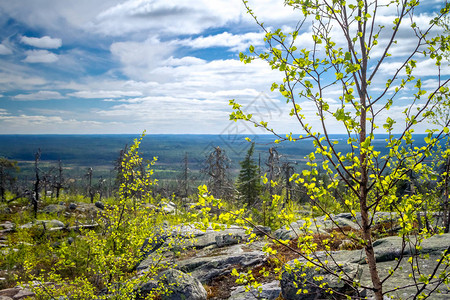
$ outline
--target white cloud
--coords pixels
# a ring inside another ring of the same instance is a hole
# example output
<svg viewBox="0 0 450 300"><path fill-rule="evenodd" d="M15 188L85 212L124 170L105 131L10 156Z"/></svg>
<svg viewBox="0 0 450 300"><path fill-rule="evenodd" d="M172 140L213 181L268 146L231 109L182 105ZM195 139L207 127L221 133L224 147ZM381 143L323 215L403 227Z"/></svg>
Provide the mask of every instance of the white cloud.
<svg viewBox="0 0 450 300"><path fill-rule="evenodd" d="M124 126L119 122L103 122L88 120L79 120L71 118L62 118L61 116L53 115L35 115L23 114L19 115L1 114L0 112L0 133L3 134L12 132L18 134L40 134L44 132L49 134L56 133L67 133L78 134L87 133L104 132L104 126L109 127L113 130L110 131L106 130L106 133L127 133L119 129Z"/></svg>
<svg viewBox="0 0 450 300"><path fill-rule="evenodd" d="M37 74L33 73L33 71L28 65L22 64L17 64L6 61L8 60L3 60L0 64L0 89L3 91L10 91L15 92L15 90L35 90L42 89L42 85L46 84L48 82L42 77L43 73Z"/></svg>
<svg viewBox="0 0 450 300"><path fill-rule="evenodd" d="M72 93L66 94L69 96L80 98L86 98L90 99L101 98L113 98L128 97L132 97L141 96L142 94L141 92L135 91L109 91L101 90L99 91L80 91Z"/></svg>
<svg viewBox="0 0 450 300"><path fill-rule="evenodd" d="M442 76L446 76L450 75L450 68L448 64L444 63L441 66L440 72L433 59L427 58L429 59L423 59L417 62L417 67L413 70L413 75L418 76L436 76L440 74ZM381 64L379 71L383 74L387 74L392 75L402 66L403 62L395 62L389 61ZM399 75L403 76L407 75L404 68Z"/></svg>
<svg viewBox="0 0 450 300"><path fill-rule="evenodd" d="M185 34L197 34L208 28L220 27L232 20L237 21L241 13L242 4L237 0L216 0L212 1L204 0L191 1L189 2L182 0L167 1L157 0L129 0L107 9L98 15L95 21L90 23L90 27L94 30L103 34L116 36L143 31L149 32L154 36L162 34L172 34L176 35Z"/></svg>
<svg viewBox="0 0 450 300"><path fill-rule="evenodd" d="M179 41L181 45L188 46L195 49L198 48L223 47L230 48L231 51L243 51L247 49L250 45L257 46L262 45L263 43L264 34L262 33L251 32L239 35L235 35L228 32L224 32L216 35L212 35L204 37L203 36L193 39L188 39Z"/></svg>
<svg viewBox="0 0 450 300"><path fill-rule="evenodd" d="M13 97L14 100L28 101L39 100L44 100L61 99L66 98L58 92L54 91L39 91L39 92L27 94L19 94Z"/></svg>
<svg viewBox="0 0 450 300"><path fill-rule="evenodd" d="M61 47L62 45L62 40L59 38L52 38L48 36L46 36L39 38L32 37L22 36L21 41L22 43L35 47L39 48L52 49L56 49Z"/></svg>
<svg viewBox="0 0 450 300"><path fill-rule="evenodd" d="M130 78L133 79L153 79L150 74L151 70L159 66L175 52L176 48L172 43L164 43L154 39L152 39L142 43L136 42L123 42L113 43L110 48L111 53L122 63L122 72Z"/></svg>
<svg viewBox="0 0 450 300"><path fill-rule="evenodd" d="M59 57L55 54L46 50L30 50L24 53L28 56L22 61L29 63L52 63L58 61Z"/></svg>
<svg viewBox="0 0 450 300"><path fill-rule="evenodd" d="M0 44L0 55L9 55L13 53L11 49L2 44Z"/></svg>
<svg viewBox="0 0 450 300"><path fill-rule="evenodd" d="M164 61L164 64L168 66L174 67L177 66L196 65L200 65L206 63L206 61L202 59L196 58L197 57L185 56L187 57L177 58L171 57Z"/></svg>

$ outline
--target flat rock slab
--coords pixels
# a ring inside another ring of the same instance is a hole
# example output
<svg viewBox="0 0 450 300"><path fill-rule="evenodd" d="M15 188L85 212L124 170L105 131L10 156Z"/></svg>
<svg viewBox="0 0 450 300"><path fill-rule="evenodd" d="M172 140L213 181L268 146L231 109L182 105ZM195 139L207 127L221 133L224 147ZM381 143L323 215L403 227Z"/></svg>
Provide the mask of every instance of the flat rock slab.
<svg viewBox="0 0 450 300"><path fill-rule="evenodd" d="M64 223L58 220L35 220L37 221L27 223L23 225L20 226L21 229L26 229L33 228L33 227L41 229L54 230L62 229L66 226L65 225Z"/></svg>
<svg viewBox="0 0 450 300"><path fill-rule="evenodd" d="M229 274L236 267L245 267L258 265L263 263L266 258L265 253L259 250L253 249L243 244L242 244L229 247L217 249L201 251L197 251L197 255L195 257L178 261L176 268L188 273L189 273L203 283L209 283L216 277Z"/></svg>
<svg viewBox="0 0 450 300"><path fill-rule="evenodd" d="M273 300L277 299L280 295L281 289L279 281L273 281L273 282L262 284L261 288L261 292L254 289L250 290L249 292L245 292L245 287L241 286L235 289L231 294L228 300L258 300L262 299L267 300Z"/></svg>
<svg viewBox="0 0 450 300"><path fill-rule="evenodd" d="M1 290L0 291L0 297L4 297L6 298L4 300L10 299L17 300L24 299L28 297L32 297L36 295L31 291L23 288L17 287L13 288L12 288Z"/></svg>
<svg viewBox="0 0 450 300"><path fill-rule="evenodd" d="M66 210L66 206L65 205L55 204L51 204L49 205L48 205L41 210L41 212L51 214L58 214L63 212Z"/></svg>
<svg viewBox="0 0 450 300"><path fill-rule="evenodd" d="M414 286L408 287L410 285L414 284L413 279L409 277L411 270L411 265L405 257L401 262L398 270L394 273L395 274L383 283L383 292L389 292L389 296L393 296L396 299L415 299L417 298L416 294L417 290ZM418 258L416 261L422 274L428 275L432 273L437 265L436 261L441 257L437 255L430 255L429 259L424 259ZM389 269L395 266L396 261L386 261L377 263L377 268L382 280L389 274ZM442 292L440 293L435 292L427 299L450 299L450 287L442 284L438 289ZM363 272L361 278L361 285L373 286L372 285L369 268L368 265L361 265ZM425 291L426 292L435 288L437 284L430 284ZM373 298L373 294L370 292L365 292L369 299ZM440 266L439 271L443 271L443 266ZM421 286L419 282L419 287Z"/></svg>
<svg viewBox="0 0 450 300"><path fill-rule="evenodd" d="M414 263L419 266L420 273L428 276L434 272L442 255L450 246L450 234L434 235L427 239L423 240L419 249L415 248L415 238L411 237L411 243L407 242L402 253L402 238L397 236L387 237L374 242L374 248L377 264L377 269L383 281L388 275L390 269L395 268L398 263L398 259L403 257L395 273L384 282L382 291L387 292L396 299L415 299L417 290L414 286L414 279L409 276L412 269L411 263L408 262L408 258L414 255ZM365 250L360 250L331 252L331 255L336 262L341 263L345 266L350 266L348 272L352 277L356 273L355 279L359 278L362 285L371 287L372 283L369 268L366 261ZM319 298L326 295L319 295L320 291L312 289L311 287L292 284L295 278L291 275L300 272L295 269L292 273L284 272L281 283L283 295L286 299L311 299L304 295L300 296L296 296L296 292L300 287L309 290ZM450 299L450 291L449 287L443 284L438 285L431 283L424 292L435 289L440 291L440 293L434 293L429 299ZM317 252L315 256L322 261L326 260L331 261L325 252ZM336 284L331 276L328 278L319 272L312 274L315 276L322 275L327 282L332 286ZM361 295L369 297L370 300L373 295L369 290L360 290ZM446 265L442 265L437 268L437 278ZM430 255L426 258L421 258L422 255ZM308 277L308 271L302 270ZM418 282L419 287L422 285Z"/></svg>
<svg viewBox="0 0 450 300"><path fill-rule="evenodd" d="M332 220L329 218L325 218L323 215L322 217L313 218L309 218L312 223L310 227L303 229L303 227L306 223L306 220L301 219L290 224L288 230L284 227L279 229L274 232L275 237L279 239L286 240L291 240L296 238L300 235L304 235L306 233L310 231L315 234L323 234L328 233L335 229L339 227L349 227L355 230L359 230L360 226L347 218L343 217L333 216Z"/></svg>
<svg viewBox="0 0 450 300"><path fill-rule="evenodd" d="M169 292L167 295L161 295L159 299L166 300L207 300L207 292L199 281L192 276L178 270L170 269L165 271L158 275L158 279ZM157 281L152 280L145 284L140 288L141 295L137 299L144 299L149 292L157 287Z"/></svg>

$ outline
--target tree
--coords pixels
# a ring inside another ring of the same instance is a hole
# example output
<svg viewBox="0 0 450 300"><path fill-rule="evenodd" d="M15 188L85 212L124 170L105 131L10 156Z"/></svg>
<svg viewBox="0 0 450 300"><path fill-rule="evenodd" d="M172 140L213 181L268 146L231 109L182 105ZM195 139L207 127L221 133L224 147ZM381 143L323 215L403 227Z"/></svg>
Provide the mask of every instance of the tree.
<svg viewBox="0 0 450 300"><path fill-rule="evenodd" d="M218 146L208 155L205 164L205 166L202 171L204 173L209 177L207 185L210 191L214 197L222 199L231 199L233 194L234 190L233 184L230 178L229 170L230 168L230 160L226 154L226 152Z"/></svg>
<svg viewBox="0 0 450 300"><path fill-rule="evenodd" d="M40 175L41 171L39 167L39 163L41 156L41 152L40 147L37 152L35 154L35 161L34 165L35 177L36 178L34 184L33 194L30 195L31 199L31 203L33 206L34 216L36 219L37 215L38 205L40 199L39 195L41 187L41 179Z"/></svg>
<svg viewBox="0 0 450 300"><path fill-rule="evenodd" d="M179 185L180 193L182 197L188 197L190 192L190 181L191 183L189 164L188 154L186 151L183 160L182 171L180 175L179 176Z"/></svg>
<svg viewBox="0 0 450 300"><path fill-rule="evenodd" d="M13 182L17 179L13 176L12 172L17 172L19 171L19 167L17 165L17 161L11 161L4 157L0 157L0 194L1 200L3 203L6 199L5 200L5 195L7 188L8 182L11 188L13 184Z"/></svg>
<svg viewBox="0 0 450 300"><path fill-rule="evenodd" d="M241 169L238 177L237 184L237 188L240 194L240 197L250 206L255 204L261 190L261 186L259 173L259 169L252 157L254 152L254 143L252 143L248 151L244 160L240 162Z"/></svg>
<svg viewBox="0 0 450 300"><path fill-rule="evenodd" d="M56 199L59 199L60 194L61 190L65 187L65 180L63 174L63 168L61 160L59 160L58 163L58 174L59 175L55 176L53 183L53 188L57 189L56 190Z"/></svg>
<svg viewBox="0 0 450 300"><path fill-rule="evenodd" d="M87 195L90 197L90 201L92 204L96 193L94 188L92 184L93 171L93 167L89 167L85 176L87 179Z"/></svg>
<svg viewBox="0 0 450 300"><path fill-rule="evenodd" d="M273 147L272 147L270 148L269 149L269 155L266 164L267 168L268 166L267 178L269 183L269 194L271 198L274 194L275 190L274 189L275 182L277 182L279 178L281 173L280 162L280 156L277 150Z"/></svg>
<svg viewBox="0 0 450 300"><path fill-rule="evenodd" d="M448 121L439 129L427 128L423 144L418 146L413 135L415 129L431 125L426 121L449 93L449 77L444 75L442 61L449 45L444 43L436 25L448 14L450 6L447 2L440 11L434 11L430 24L422 25L419 15L424 6L417 0L370 1L314 0L285 0L286 4L303 16L288 35L280 29L273 31L256 17L245 0L246 9L265 33L265 49L250 46L249 54L241 53L240 58L245 64L260 58L282 74L283 80L272 84L272 90L277 90L292 107L290 115L296 119L303 134L299 136L277 134L266 122L253 120L251 114L244 113L240 105L231 99L234 111L230 117L233 121L246 120L273 133L279 138L275 142L312 139L316 150L309 155L308 169L291 177L306 187L315 211L325 215L335 223L334 216L325 203L331 199L342 202L361 228L361 238L340 228L341 232L357 245L364 247L372 284L360 287L341 268L336 272L315 255L316 246L310 239L307 227L298 242L304 251L299 253L307 263L297 263L296 268L320 268L340 278L359 295L359 287L371 292L380 300L390 291L383 290L383 283L399 270L399 264L386 275L379 275L373 246L372 227L375 213L387 209L397 214L401 228L399 234L404 240L402 252L407 246L420 247L421 242L434 233L416 228L412 225L418 221L418 212L438 206L436 200L417 190L412 194L397 197L394 186L400 181L409 179L410 169L422 180L437 180L437 175L428 161L438 143L448 131ZM411 258L411 268L417 289L414 298L428 296L434 289L427 290L430 282L446 282L449 273L441 273L437 280L434 275L450 256L450 247L438 262L434 274L423 275ZM332 139L329 132L338 125L346 135L348 150L345 154L337 151L338 141ZM387 133L386 143L387 155L374 150L373 143L377 132ZM316 184L319 162L332 181L327 187ZM406 34L410 43L400 50L396 43ZM309 41L301 40L311 35L311 47L300 49L296 47ZM431 79L435 84L427 91L424 83ZM340 182L345 185L345 193L336 192ZM315 114L302 112L306 108L310 108L314 108ZM402 111L401 118L392 113L393 110ZM334 290L324 285L323 288L329 292ZM408 103L402 102L402 97L408 97ZM429 67L426 73L421 65ZM389 16L379 16L383 12ZM339 97L330 99L338 93Z"/></svg>

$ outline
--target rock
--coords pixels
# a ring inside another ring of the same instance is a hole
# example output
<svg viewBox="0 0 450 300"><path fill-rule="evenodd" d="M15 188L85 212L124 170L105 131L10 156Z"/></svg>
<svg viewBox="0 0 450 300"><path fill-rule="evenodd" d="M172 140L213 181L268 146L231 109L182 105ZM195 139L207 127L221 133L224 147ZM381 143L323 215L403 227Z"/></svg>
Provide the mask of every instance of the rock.
<svg viewBox="0 0 450 300"><path fill-rule="evenodd" d="M12 297L13 299L14 300L24 299L29 297L33 297L36 295L33 292L25 289L20 289L18 293L14 296Z"/></svg>
<svg viewBox="0 0 450 300"><path fill-rule="evenodd" d="M35 220L37 221L27 223L19 227L23 229L28 229L34 227L39 228L43 230L45 229L48 230L60 230L64 228L66 226L61 221L57 220Z"/></svg>
<svg viewBox="0 0 450 300"><path fill-rule="evenodd" d="M261 293L254 289L250 290L249 292L245 292L245 287L241 286L234 290L231 294L230 298L227 300L252 300L259 299L272 300L276 299L280 296L281 290L279 281L272 281L274 282L266 283L262 284L261 289L262 289Z"/></svg>
<svg viewBox="0 0 450 300"><path fill-rule="evenodd" d="M446 250L450 245L450 233L446 233L448 234L436 235L422 241L420 250L415 250L414 244L416 240L412 240L412 246L407 243L403 252L403 256L409 256L417 254L433 254L438 255ZM376 261L381 262L392 261L402 256L402 238L398 236L392 236L377 240L373 243ZM363 256L358 260L362 264L366 263L364 252L360 251Z"/></svg>
<svg viewBox="0 0 450 300"><path fill-rule="evenodd" d="M96 203L95 201L95 205L94 203L95 207L96 207L102 210L104 210L105 207L103 203L99 201L97 201Z"/></svg>
<svg viewBox="0 0 450 300"><path fill-rule="evenodd" d="M4 223L0 224L0 228L4 228L0 230L0 233L7 233L15 231L15 224L9 221L5 221Z"/></svg>
<svg viewBox="0 0 450 300"><path fill-rule="evenodd" d="M5 290L0 290L0 297L5 297L5 300L13 299L14 300L24 299L28 297L32 297L36 295L35 294L29 290L19 287L13 287L15 288L3 289Z"/></svg>
<svg viewBox="0 0 450 300"><path fill-rule="evenodd" d="M215 277L229 274L234 267L247 267L262 264L266 259L265 253L259 250L254 250L243 244L225 248L205 250L198 252L195 257L183 260L177 262L177 268L192 275L203 283L210 283Z"/></svg>
<svg viewBox="0 0 450 300"><path fill-rule="evenodd" d="M75 203L70 203L69 206L70 211L71 210L75 210L77 208L77 204Z"/></svg>
<svg viewBox="0 0 450 300"><path fill-rule="evenodd" d="M0 296L10 297L11 298L19 292L19 288L10 288L6 289L0 290Z"/></svg>
<svg viewBox="0 0 450 300"><path fill-rule="evenodd" d="M0 300L14 300L12 298L5 296L0 296Z"/></svg>
<svg viewBox="0 0 450 300"><path fill-rule="evenodd" d="M72 231L79 231L81 229L93 229L99 226L99 224L98 223L95 223L91 224L81 224L73 226L67 227L67 230Z"/></svg>
<svg viewBox="0 0 450 300"><path fill-rule="evenodd" d="M176 204L170 201L171 202L167 202L169 203L162 202L159 204L160 208L164 213L169 214L175 213L176 209Z"/></svg>
<svg viewBox="0 0 450 300"><path fill-rule="evenodd" d="M65 205L55 204L50 204L43 208L42 211L43 213L54 214L58 214L64 212L66 208Z"/></svg>
<svg viewBox="0 0 450 300"><path fill-rule="evenodd" d="M376 212L374 216L373 217L373 226L389 223L396 223L398 219L398 217L397 213L393 212ZM362 224L361 221L361 215L358 211L354 216L350 213L341 213L336 215L336 217L344 218L358 224Z"/></svg>
<svg viewBox="0 0 450 300"><path fill-rule="evenodd" d="M400 258L402 255L402 238L398 236L392 236L376 240L373 244L375 254L375 258L378 263L395 260L396 258ZM407 243L403 252L403 256L409 256L417 254L430 254L439 255L449 247L450 233L440 235L436 235L424 240L421 244L421 249L416 252L414 245L415 241L413 240L411 246ZM338 260L366 264L366 256L364 250L355 250L353 251L342 251L334 252L333 256L336 256Z"/></svg>
<svg viewBox="0 0 450 300"><path fill-rule="evenodd" d="M411 272L411 265L405 257L400 263L399 267L396 271L393 276L383 283L383 291L393 291L388 294L395 299L417 299L416 293L417 289L414 285L414 280L408 276ZM415 259L422 274L428 275L433 273L437 262L442 256L433 254L427 259L419 258ZM377 269L381 277L384 278L389 274L389 270L394 267L397 261L386 261L377 263ZM450 299L450 289L444 284L442 284L440 289L441 293L434 292L429 299L438 300ZM372 283L369 269L367 263L366 265L362 265L363 269L361 280L361 285L372 286ZM369 299L374 299L374 294L370 291L361 291L367 295ZM425 291L433 290L437 285L432 283L433 284L428 285ZM438 270L437 274L443 271L445 266L441 266Z"/></svg>
<svg viewBox="0 0 450 300"><path fill-rule="evenodd" d="M184 248L193 248L200 249L208 247L216 248L217 247L224 246L227 242L229 245L236 244L237 241L246 241L247 236L245 230L235 226L223 230L217 231L210 228L205 231L199 230L189 226L183 226L179 227L175 227L171 232L172 237L181 240L180 245Z"/></svg>
<svg viewBox="0 0 450 300"><path fill-rule="evenodd" d="M215 238L216 243L218 247L223 247L232 245L240 243L243 239L242 235L230 233L229 234L223 235L216 235Z"/></svg>
<svg viewBox="0 0 450 300"><path fill-rule="evenodd" d="M168 295L161 295L160 299L165 300L207 300L207 292L199 281L193 277L189 275L178 270L170 269L165 271L158 275L158 281L162 283L164 287L166 287L170 291ZM144 284L140 289L140 294L138 299L144 299L150 290L155 288L156 281L151 281L147 284Z"/></svg>
<svg viewBox="0 0 450 300"><path fill-rule="evenodd" d="M258 225L252 229L252 233L254 233L258 236L265 236L267 234L271 234L272 230L271 228L267 226Z"/></svg>
<svg viewBox="0 0 450 300"><path fill-rule="evenodd" d="M310 227L305 229L300 229L305 225L306 221L303 219L291 223L288 230L284 227L279 229L274 232L274 234L277 239L288 240L294 239L298 237L298 235L304 234L309 231L315 234L319 233L323 234L331 232L333 230L338 228L338 226L343 227L350 227L351 229L358 230L360 229L359 225L344 217L334 216L332 214L332 219L324 216L316 218L309 218L312 223Z"/></svg>
<svg viewBox="0 0 450 300"><path fill-rule="evenodd" d="M398 262L398 258L403 257L398 269L395 271L394 275L384 282L383 289L386 291L393 290L390 295L397 299L411 299L416 298L415 293L417 290L414 286L414 280L408 276L411 272L411 265L408 261L408 257L415 253L415 260L418 264L422 274L432 274L437 266L437 261L441 258L441 254L449 248L450 234L443 234L441 235L436 235L424 240L421 244L421 249L417 251L407 243L402 256L402 238L397 236L389 237L377 240L373 243L377 266L381 278L385 278L389 274L389 270L394 267ZM339 262L344 262L350 265L357 265L361 271L360 281L362 285L368 286L372 286L371 278L369 268L366 262L366 258L364 249L359 250L347 251L340 251L332 252L333 259ZM443 294L434 293L430 299L450 299L449 289L442 287ZM281 286L287 286L287 292L295 289L289 286L289 278ZM361 294L368 296L370 300L373 295L371 291L366 291L362 290ZM315 252L320 259L325 260L325 252ZM431 284L427 290L433 290L437 284ZM430 255L427 259L419 257L424 254ZM438 270L437 275L441 272L445 266L441 266ZM416 241L411 237L413 246ZM286 299L292 299L287 297L283 294ZM283 277L288 276L283 273ZM288 293L288 297L293 296Z"/></svg>
<svg viewBox="0 0 450 300"><path fill-rule="evenodd" d="M0 208L0 212L2 212L4 214L12 214L13 211L12 210L10 207L5 207L1 209Z"/></svg>
<svg viewBox="0 0 450 300"><path fill-rule="evenodd" d="M359 281L362 274L362 270L358 264L345 262L330 263L327 266L332 273L327 272L323 269L318 270L314 267L305 267L298 269L294 260L287 263L293 270L288 270L285 268L280 282L283 299L299 300L327 299L330 295L326 293L324 289L318 286L322 284L326 284L325 286L343 294L351 295L357 292L350 282L349 284L339 278L339 274L343 271L348 275L347 279L351 282L355 281ZM298 293L299 290L307 290L307 293Z"/></svg>
<svg viewBox="0 0 450 300"><path fill-rule="evenodd" d="M168 237L167 235L160 234L156 234L152 239L148 238L145 239L143 244L139 250L143 253L143 257L146 257L158 249L164 244Z"/></svg>
<svg viewBox="0 0 450 300"><path fill-rule="evenodd" d="M101 209L96 206L95 204L91 203L77 203L75 209L72 210L77 213L80 218L82 214L84 216L81 218L93 217L97 216Z"/></svg>
<svg viewBox="0 0 450 300"><path fill-rule="evenodd" d="M192 247L199 248L203 248L208 246L221 247L227 245L231 245L236 244L242 241L246 240L246 235L245 230L241 229L235 229L231 228L220 231L207 230L204 234L198 236L192 240Z"/></svg>

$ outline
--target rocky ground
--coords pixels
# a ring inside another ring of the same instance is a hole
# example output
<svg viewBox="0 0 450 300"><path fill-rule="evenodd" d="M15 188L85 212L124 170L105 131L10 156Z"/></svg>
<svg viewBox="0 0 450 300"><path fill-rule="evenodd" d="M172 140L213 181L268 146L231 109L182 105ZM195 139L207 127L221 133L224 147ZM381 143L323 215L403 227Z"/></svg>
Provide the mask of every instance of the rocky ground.
<svg viewBox="0 0 450 300"><path fill-rule="evenodd" d="M262 291L259 295L257 291L245 292L245 288L235 283L236 278L230 274L234 268L243 273L252 270L255 275L263 268L273 268L270 257L261 250L269 240L263 233L267 233L278 239L289 239L295 241L304 222L300 220L291 224L289 229L283 228L271 233L269 228L260 227L253 231L261 237L255 242L248 245L248 234L242 229L234 225L222 231L207 230L203 231L187 225L168 227L158 239L150 244L144 244L145 254L136 269L141 276L157 261L164 260L171 262L174 267L165 271L158 276L168 286L172 286L172 294L163 299L231 299L235 300L264 299L323 299L329 297L313 285L302 285L297 278L312 278L316 276L323 276L323 282L346 295L352 289L337 277L314 269L285 271L279 279L274 276L261 277ZM401 238L397 236L389 236L375 240L374 246L378 269L383 278L387 276L392 268L398 267L396 273L383 283L384 291L390 291L395 298L412 299L417 290L414 284L414 279L409 276L411 268L408 258L413 254L419 253L425 257L416 256L415 264L419 266L422 273L428 275L434 272L436 264L450 245L450 233L434 236L424 241L421 248L417 249L410 244L404 245ZM364 252L360 249L352 250L345 240L340 240L332 253L333 262L324 251L313 254L320 260L330 259L329 269L345 270L351 281L358 282L363 286L371 286L371 279ZM359 231L358 219L348 214L340 214L335 217L335 224L323 217L317 218L312 230L319 237L326 235L336 228L336 224L348 230ZM88 215L93 211L102 209L101 204L87 204L55 205L43 209L63 214L70 210L77 210L81 213ZM22 286L0 290L0 300L24 299L34 294ZM69 228L57 219L30 223L21 226L41 226L46 230L74 230L78 228ZM14 231L15 225L10 222L4 222L0 227L0 250L7 248L5 236L10 232ZM428 299L450 299L449 286L442 284L438 286L431 284L426 289L438 289L441 293L435 293ZM394 233L395 228L392 215L381 213L375 218L376 226L386 225ZM280 248L279 254L283 256L288 265L293 266L303 258L293 252ZM141 298L145 297L146 293L156 286L157 282L150 280L141 287ZM373 297L371 292L361 288L356 290L362 296ZM299 288L309 290L308 294L297 294ZM95 223L76 225L96 227ZM445 268L439 267L437 274Z"/></svg>

